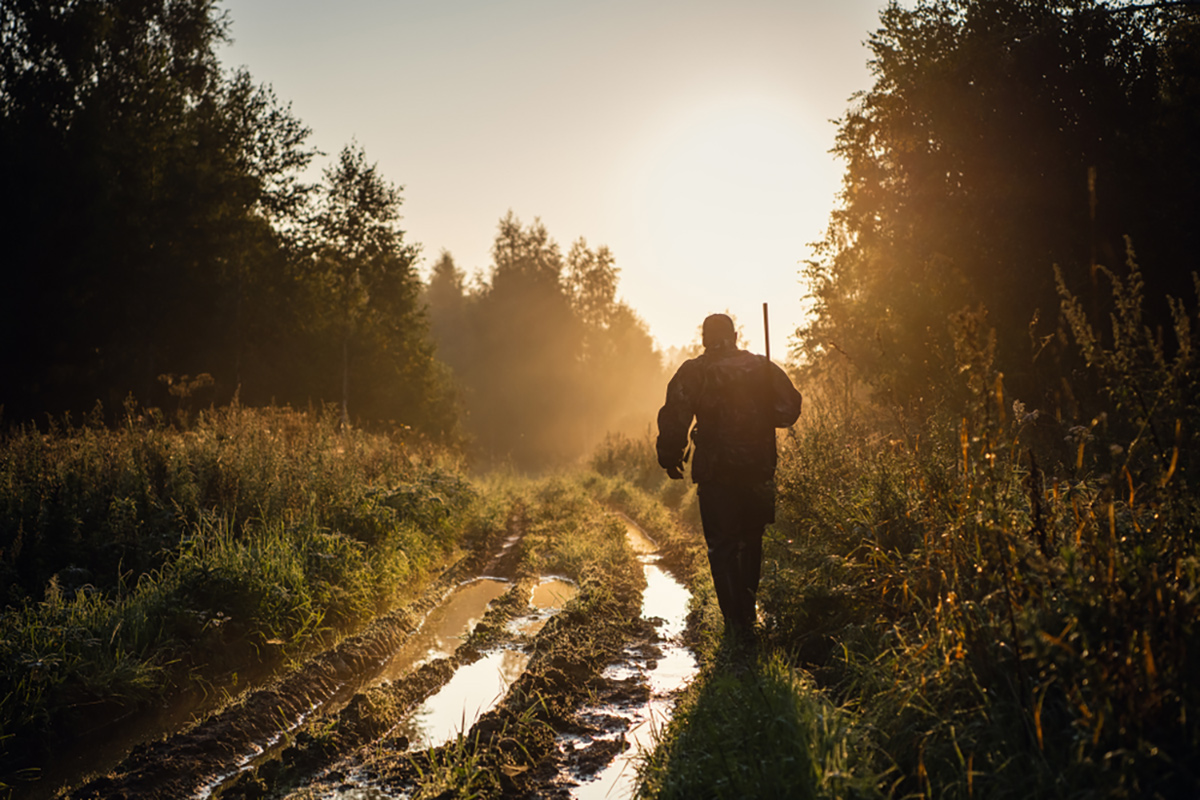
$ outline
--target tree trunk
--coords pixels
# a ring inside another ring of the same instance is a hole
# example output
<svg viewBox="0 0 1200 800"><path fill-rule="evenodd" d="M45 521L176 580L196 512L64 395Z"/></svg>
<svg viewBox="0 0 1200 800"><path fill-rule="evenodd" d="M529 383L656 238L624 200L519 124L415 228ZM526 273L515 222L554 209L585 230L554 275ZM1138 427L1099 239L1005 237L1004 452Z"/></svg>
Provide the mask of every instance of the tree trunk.
<svg viewBox="0 0 1200 800"><path fill-rule="evenodd" d="M342 405L341 424L343 428L349 428L348 403L348 349L349 335L348 333L343 336L342 361Z"/></svg>

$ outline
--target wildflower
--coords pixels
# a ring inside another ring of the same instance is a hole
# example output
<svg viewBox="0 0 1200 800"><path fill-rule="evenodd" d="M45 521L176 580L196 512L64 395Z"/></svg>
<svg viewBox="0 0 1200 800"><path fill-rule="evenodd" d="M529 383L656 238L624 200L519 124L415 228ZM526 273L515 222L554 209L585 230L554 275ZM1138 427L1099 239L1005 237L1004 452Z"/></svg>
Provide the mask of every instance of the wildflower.
<svg viewBox="0 0 1200 800"><path fill-rule="evenodd" d="M1036 422L1040 413L1037 409L1027 413L1025 404L1018 400L1014 400L1012 407L1015 423L1021 425Z"/></svg>
<svg viewBox="0 0 1200 800"><path fill-rule="evenodd" d="M1077 425L1072 427L1068 430L1068 434L1065 438L1066 441L1076 445L1091 441L1094 439L1088 426L1081 425Z"/></svg>

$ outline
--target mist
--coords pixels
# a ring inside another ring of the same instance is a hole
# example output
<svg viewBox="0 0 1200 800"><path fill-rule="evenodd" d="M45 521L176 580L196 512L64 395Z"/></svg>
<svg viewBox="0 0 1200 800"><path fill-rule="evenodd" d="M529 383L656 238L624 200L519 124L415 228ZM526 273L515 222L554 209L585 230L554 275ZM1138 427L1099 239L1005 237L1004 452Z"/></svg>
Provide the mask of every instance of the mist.
<svg viewBox="0 0 1200 800"><path fill-rule="evenodd" d="M561 465L583 456L609 432L642 433L649 426L665 385L662 359L642 318L617 297L619 269L608 247L592 247L582 238L574 242L565 256L538 219L526 226L510 211L498 224L488 271L469 281L450 253L444 251L432 269L425 295L437 356L452 370L460 392L463 427L474 453L490 463L510 463L517 468L534 470Z"/></svg>

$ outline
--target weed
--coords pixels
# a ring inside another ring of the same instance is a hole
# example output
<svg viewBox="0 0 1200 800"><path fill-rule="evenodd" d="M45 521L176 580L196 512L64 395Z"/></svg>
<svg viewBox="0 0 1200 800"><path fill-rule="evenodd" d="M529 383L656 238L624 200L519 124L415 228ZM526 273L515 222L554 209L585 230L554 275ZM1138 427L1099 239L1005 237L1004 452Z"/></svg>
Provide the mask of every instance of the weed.
<svg viewBox="0 0 1200 800"><path fill-rule="evenodd" d="M740 672L717 666L695 684L680 703L666 729L658 733L658 745L639 768L640 796L664 798L828 797L873 796L875 779L854 754L860 735L852 728L853 716L834 707L819 694L811 680L776 656L750 664Z"/></svg>
<svg viewBox="0 0 1200 800"><path fill-rule="evenodd" d="M821 386L805 386L808 410L802 424L782 439L776 523L768 528L760 600L766 647L794 669L806 668L852 722L846 729L868 761L854 774L886 776L885 793L901 797L1193 796L1200 787L1196 623L1200 616L1200 506L1196 499L1200 445L1200 393L1195 362L1200 319L1175 300L1170 331L1149 330L1141 321L1142 280L1132 254L1124 273L1100 269L1113 286L1110 324L1099 326L1068 291L1061 289L1066 322L1090 372L1063 376L1062 403L1042 408L1008 395L983 309L963 311L951 320L962 384L924 421L855 403L840 385L828 391L837 400L823 404ZM645 795L672 794L677 784L706 797L737 784L747 796L772 796L773 774L754 775L754 764L781 760L773 742L756 740L756 719L739 719L723 698L741 696L740 680L707 670L645 773ZM671 503L651 480L649 443L617 442L595 464L606 473L611 501L630 504L635 483ZM707 662L720 657L714 636L698 637ZM755 743L726 756L717 749L725 741ZM785 715L797 726L804 716L795 708Z"/></svg>
<svg viewBox="0 0 1200 800"><path fill-rule="evenodd" d="M26 426L0 435L0 588L9 606L0 615L0 741L12 765L80 727L80 714L114 715L141 707L193 676L201 681L246 661L297 653L319 634L341 630L376 613L451 555L461 538L478 535L487 525L470 522L478 495L445 458L382 436L338 429L334 414L233 407L202 412L188 428L168 428L156 414L129 405L124 425L115 430L58 420L47 434Z"/></svg>

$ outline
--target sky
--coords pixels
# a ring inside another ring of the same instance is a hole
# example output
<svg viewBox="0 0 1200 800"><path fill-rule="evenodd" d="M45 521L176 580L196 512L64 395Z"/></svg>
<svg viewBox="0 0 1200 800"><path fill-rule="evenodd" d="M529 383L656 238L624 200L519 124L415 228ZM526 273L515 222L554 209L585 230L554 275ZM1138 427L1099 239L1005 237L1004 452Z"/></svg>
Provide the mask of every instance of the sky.
<svg viewBox="0 0 1200 800"><path fill-rule="evenodd" d="M829 151L852 94L870 87L866 39L877 27L883 0L744 0L738 3L703 0L340 0L222 0L234 42L218 51L225 67L244 67L312 129L310 143L325 154L314 163L324 169L345 145L356 141L387 180L403 188L402 226L408 241L421 244L424 275L445 249L468 275L486 274L498 222L510 210L526 225L539 218L564 254L577 239L610 247L620 272L619 296L640 314L663 349L698 342L699 324L711 312L729 311L738 321L746 348L763 352L762 302L770 303L772 357L783 357L790 335L804 320L807 289L798 273L825 228L839 189L843 166Z"/></svg>

